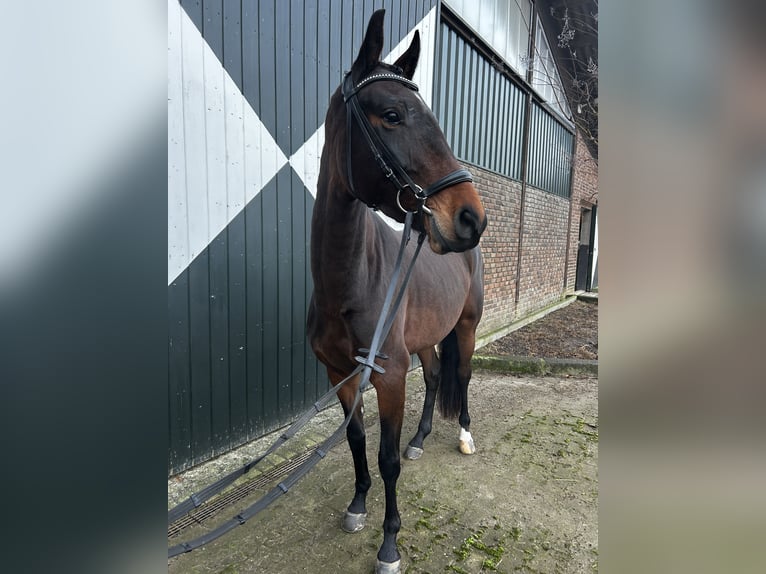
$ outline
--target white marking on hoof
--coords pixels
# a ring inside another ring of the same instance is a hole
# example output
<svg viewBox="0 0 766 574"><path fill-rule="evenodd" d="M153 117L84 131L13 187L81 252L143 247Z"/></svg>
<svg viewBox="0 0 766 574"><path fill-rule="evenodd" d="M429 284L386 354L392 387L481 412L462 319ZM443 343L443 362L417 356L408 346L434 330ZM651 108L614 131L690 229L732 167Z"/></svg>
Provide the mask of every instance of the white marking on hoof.
<svg viewBox="0 0 766 574"><path fill-rule="evenodd" d="M424 449L418 447L408 446L405 453L405 457L410 460L416 460L422 456Z"/></svg>
<svg viewBox="0 0 766 574"><path fill-rule="evenodd" d="M342 530L348 533L353 533L361 531L365 527L366 521L367 513L363 513L357 514L346 511L341 524Z"/></svg>
<svg viewBox="0 0 766 574"><path fill-rule="evenodd" d="M459 448L461 453L466 455L470 455L474 454L476 450L474 442L472 436L470 432L461 427L460 435L459 440Z"/></svg>
<svg viewBox="0 0 766 574"><path fill-rule="evenodd" d="M400 574L401 570L401 560L398 560L392 563L381 562L380 560L376 559L376 563L375 574Z"/></svg>

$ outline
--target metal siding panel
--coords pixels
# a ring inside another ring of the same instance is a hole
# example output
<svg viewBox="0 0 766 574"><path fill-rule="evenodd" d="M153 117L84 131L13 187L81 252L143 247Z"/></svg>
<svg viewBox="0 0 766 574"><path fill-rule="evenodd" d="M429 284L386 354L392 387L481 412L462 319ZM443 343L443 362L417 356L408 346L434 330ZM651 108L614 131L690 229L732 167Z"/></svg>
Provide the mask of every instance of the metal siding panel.
<svg viewBox="0 0 766 574"><path fill-rule="evenodd" d="M178 470L192 457L191 442L190 361L188 271L183 271L168 288L168 308L169 330L168 334L169 424L169 470Z"/></svg>
<svg viewBox="0 0 766 574"><path fill-rule="evenodd" d="M320 125L317 103L318 61L317 31L318 19L317 6L315 2L310 2L306 4L304 23L304 50L305 58L303 84L299 90L302 96L304 109L304 139L314 132Z"/></svg>
<svg viewBox="0 0 766 574"><path fill-rule="evenodd" d="M203 17L202 8L202 0L180 0L180 4L184 10L188 15L198 30L202 31L203 25L202 21Z"/></svg>
<svg viewBox="0 0 766 574"><path fill-rule="evenodd" d="M544 190L551 190L551 162L552 150L550 141L551 139L551 124L549 116L544 115L544 142L543 146L544 151L543 172Z"/></svg>
<svg viewBox="0 0 766 574"><path fill-rule="evenodd" d="M537 111L534 103L531 103L530 121L528 142L527 171L527 182L534 185L535 165L536 167L537 156L536 149L538 136L537 129Z"/></svg>
<svg viewBox="0 0 766 574"><path fill-rule="evenodd" d="M227 192L225 188L230 160L229 140L237 129L241 132L241 121L243 101L232 82L225 82L225 72L211 51L205 51L204 72L205 122L205 160L207 167L206 192L207 196L208 228L205 239L213 239L209 236L225 228L228 221ZM241 157L241 137L239 157Z"/></svg>
<svg viewBox="0 0 766 574"><path fill-rule="evenodd" d="M481 117L482 127L482 138L480 142L479 156L483 165L490 169L496 169L492 163L490 155L490 141L492 125L491 121L493 113L491 105L492 83L492 79L493 71L488 61L484 60L484 75L482 92L481 96L482 100L482 113Z"/></svg>
<svg viewBox="0 0 766 574"><path fill-rule="evenodd" d="M220 62L224 62L224 42L223 19L223 7L222 0L205 0L203 7L202 22L202 33L206 41Z"/></svg>
<svg viewBox="0 0 766 574"><path fill-rule="evenodd" d="M302 332L304 348L304 357L306 368L305 400L306 404L312 403L321 396L329 386L329 382L326 377L324 367L316 358L306 336L305 321ZM304 260L305 296L305 308L308 312L310 299L313 292L313 282L311 274L310 242L311 222L314 203L313 198L309 195L305 197L304 216L306 222L305 231L305 244L306 256Z"/></svg>
<svg viewBox="0 0 766 574"><path fill-rule="evenodd" d="M473 103L471 118L472 127L471 138L471 161L476 164L480 164L479 153L479 143L481 139L482 120L481 115L481 101L483 89L482 80L484 66L481 57L478 52L472 49L471 53L473 65L473 81L470 85L471 91L471 99Z"/></svg>
<svg viewBox="0 0 766 574"><path fill-rule="evenodd" d="M273 79L276 77L275 60L274 0L264 0L259 3L259 15L260 19L259 38L259 98L260 102L259 117L273 137L277 133L276 124L276 83Z"/></svg>
<svg viewBox="0 0 766 574"><path fill-rule="evenodd" d="M247 423L247 331L247 305L246 256L247 246L246 241L245 212L241 212L230 224L227 229L228 253L228 341L230 403L230 422L233 438L246 437L248 428Z"/></svg>
<svg viewBox="0 0 766 574"><path fill-rule="evenodd" d="M320 3L320 7L318 12L317 47L317 63L318 67L317 82L317 110L319 121L323 123L329 103L329 99L335 87L330 80L330 75L331 71L330 64L331 59L330 50L330 15L329 0Z"/></svg>
<svg viewBox="0 0 766 574"><path fill-rule="evenodd" d="M454 35L445 28L443 28L444 34L447 38L448 46L447 50L442 56L445 62L445 83L446 98L445 105L445 121L447 132L447 139L454 152L457 148L455 109L456 107L457 87L457 80L455 72L456 68L455 65L457 52Z"/></svg>
<svg viewBox="0 0 766 574"><path fill-rule="evenodd" d="M473 118L475 101L472 95L472 85L475 81L472 52L465 42L463 45L465 57L465 61L464 68L465 72L463 86L463 95L462 124L463 128L462 139L463 156L468 161L473 161L471 155L471 146L473 139Z"/></svg>
<svg viewBox="0 0 766 574"><path fill-rule="evenodd" d="M247 251L246 249L246 316L247 412L247 428L250 436L259 436L265 427L264 396L265 365L264 356L264 253L263 194L261 193L248 204L244 213Z"/></svg>
<svg viewBox="0 0 766 574"><path fill-rule="evenodd" d="M170 1L168 5L168 138L168 264L169 282L176 276L180 266L187 260L189 248L187 210L185 156L183 79L182 22L183 15L179 4Z"/></svg>
<svg viewBox="0 0 766 574"><path fill-rule="evenodd" d="M353 11L353 32L352 36L353 38L352 42L356 49L361 46L364 36L365 30L365 26L370 16L365 17L365 9L364 2L358 2L354 2Z"/></svg>
<svg viewBox="0 0 766 574"><path fill-rule="evenodd" d="M306 340L305 332L307 311L306 304L306 285L305 274L307 254L307 242L306 238L307 226L305 215L306 193L301 179L294 171L290 169L291 183L291 233L292 231L290 261L292 265L292 291L291 338L289 348L292 361L292 374L291 385L292 399L291 403L293 411L297 413L305 408L306 378L305 350Z"/></svg>
<svg viewBox="0 0 766 574"><path fill-rule="evenodd" d="M517 143L516 147L517 153L517 160L516 165L518 172L520 181L522 178L522 162L525 144L524 119L527 112L527 98L523 95L517 95L521 117L517 119L516 131L516 136ZM532 129L532 114L530 114L530 123L528 127L527 140L526 142L527 152L531 149L533 132ZM527 160L527 182L529 174L529 157Z"/></svg>
<svg viewBox="0 0 766 574"><path fill-rule="evenodd" d="M292 0L291 8L289 17L290 21L289 33L290 41L289 49L290 59L290 87L289 91L291 104L290 109L290 155L299 149L307 138L304 123L304 108L306 101L304 94L305 77L304 66L305 57L304 44L304 21L303 0Z"/></svg>
<svg viewBox="0 0 766 574"><path fill-rule="evenodd" d="M211 439L212 429L210 395L211 385L210 344L210 317L209 302L208 255L207 249L194 260L189 269L190 348L191 366L190 380L191 384L191 404L192 408L191 419L192 453L194 462L204 460L212 454L212 444Z"/></svg>
<svg viewBox="0 0 766 574"><path fill-rule="evenodd" d="M506 157L510 152L506 142L506 137L509 121L506 102L507 84L507 80L502 76L498 74L497 81L497 89L495 99L497 130L497 143L495 147L495 161L498 168L498 172L504 175L508 176Z"/></svg>
<svg viewBox="0 0 766 574"><path fill-rule="evenodd" d="M260 114L260 84L259 31L260 27L258 9L258 3L245 2L243 6L242 17L242 50L243 94L256 113Z"/></svg>
<svg viewBox="0 0 766 574"><path fill-rule="evenodd" d="M342 7L341 0L331 0L331 5L329 21L331 30L329 39L330 49L330 70L329 83L331 94L335 91L341 80L343 67L341 49L342 11Z"/></svg>
<svg viewBox="0 0 766 574"><path fill-rule="evenodd" d="M236 84L240 91L243 89L242 76L242 48L241 25L241 5L239 0L224 0L223 7L224 62L225 67L229 74Z"/></svg>
<svg viewBox="0 0 766 574"><path fill-rule="evenodd" d="M484 143L486 139L486 126L485 122L486 110L485 106L486 100L486 85L487 63L481 56L477 54L478 76L474 88L474 94L476 101L476 114L475 118L476 134L474 137L474 162L479 165L484 165L485 159L483 156L484 148Z"/></svg>
<svg viewBox="0 0 766 574"><path fill-rule="evenodd" d="M447 112L448 104L448 97L447 82L449 50L449 37L447 31L442 26L440 29L438 46L440 58L439 63L437 88L435 92L436 95L434 105L434 109L437 113L438 120L448 142L452 144L448 132Z"/></svg>
<svg viewBox="0 0 766 574"><path fill-rule="evenodd" d="M275 22L275 64L276 116L276 127L275 138L279 146L287 155L291 155L291 133L290 129L291 119L290 84L291 72L291 56L290 34L286 31L290 30L290 5L286 2L277 2Z"/></svg>
<svg viewBox="0 0 766 574"><path fill-rule="evenodd" d="M539 106L536 106L537 129L536 150L535 156L537 173L536 172L535 186L542 190L544 173L543 170L543 161L542 159L544 151L544 119L540 111Z"/></svg>
<svg viewBox="0 0 766 574"><path fill-rule="evenodd" d="M203 59L202 39L186 33L183 37L182 58L183 64L184 134L194 134L194 137L185 137L185 174L188 223L187 228L191 236L208 236L206 148L205 129L206 117L202 73L204 68ZM189 257L197 256L198 252L192 252Z"/></svg>
<svg viewBox="0 0 766 574"><path fill-rule="evenodd" d="M391 27L391 31L386 39L387 45L384 45L384 54L391 51L401 40L405 36L406 31L402 32L401 9L401 0L394 0L392 3L392 9L386 15L390 21Z"/></svg>
<svg viewBox="0 0 766 574"><path fill-rule="evenodd" d="M538 140L537 163L538 170L537 181L537 185L540 189L544 189L545 173L545 163L544 159L546 150L545 139L545 131L546 127L544 114L538 106L538 125L539 135Z"/></svg>
<svg viewBox="0 0 766 574"><path fill-rule="evenodd" d="M345 72L350 69L359 49L359 45L354 45L353 30L353 0L343 0L342 4L341 15L341 71ZM343 78L339 77L338 82Z"/></svg>
<svg viewBox="0 0 766 574"><path fill-rule="evenodd" d="M470 79L470 74L469 53L466 43L461 40L458 49L458 65L457 70L460 75L458 82L456 105L456 135L458 143L459 154L462 159L467 159L467 130L468 132L467 120L469 108L469 101L467 97L468 84Z"/></svg>
<svg viewBox="0 0 766 574"><path fill-rule="evenodd" d="M543 147L543 124L539 106L535 104L533 107L535 114L536 121L535 134L535 151L534 155L535 161L535 186L541 189L542 185L542 160L541 162Z"/></svg>
<svg viewBox="0 0 766 574"><path fill-rule="evenodd" d="M517 151L517 144L516 137L517 129L516 125L518 112L516 104L516 92L513 88L512 84L508 82L506 88L506 101L508 124L506 138L508 149L506 156L506 169L508 174L513 178L518 180L517 165L516 157Z"/></svg>
<svg viewBox="0 0 766 574"><path fill-rule="evenodd" d="M501 99L502 85L505 81L504 77L491 67L491 84L489 98L490 124L488 147L488 160L492 166L494 171L501 173L501 163L499 155L500 141L504 121L501 103Z"/></svg>
<svg viewBox="0 0 766 574"><path fill-rule="evenodd" d="M464 102L462 123L463 129L462 140L463 156L468 161L473 161L471 154L471 144L473 140L473 117L475 109L475 102L472 96L472 85L475 81L475 70L473 52L465 42L463 46L465 55L465 73L463 87L463 96Z"/></svg>
<svg viewBox="0 0 766 574"><path fill-rule="evenodd" d="M560 124L557 126L558 134L557 148L558 150L558 181L559 195L566 198L566 190L564 186L566 169L565 143L566 139L566 132Z"/></svg>
<svg viewBox="0 0 766 574"><path fill-rule="evenodd" d="M501 169L501 173L508 177L512 177L511 163L510 159L513 151L509 143L510 141L509 136L513 126L512 108L510 102L509 87L509 83L505 78L500 83L500 92L499 97L501 130L500 134L499 157L499 164Z"/></svg>
<svg viewBox="0 0 766 574"><path fill-rule="evenodd" d="M406 29L410 30L414 28L420 19L416 16L418 16L418 9L419 7L416 1L413 0L405 2L405 6L403 9L403 16L406 15Z"/></svg>
<svg viewBox="0 0 766 574"><path fill-rule="evenodd" d="M543 124L544 128L543 149L543 185L545 190L551 190L551 156L552 152L551 139L551 123L550 118L547 114L543 114L544 119Z"/></svg>
<svg viewBox="0 0 766 574"><path fill-rule="evenodd" d="M225 224L219 226L225 229L211 246L211 284L220 273L227 281L219 280L222 294L227 295L225 304L216 300L211 300L212 325L214 368L220 369L220 381L226 380L226 388L216 388L220 383L214 378L214 432L227 433L220 445L221 449L241 437L231 434L234 426L244 430L246 422L244 344L244 273L244 210L247 203L248 165L246 154L248 139L259 133L256 129L248 129L251 111L245 109L249 105L235 85L228 81L224 95L225 125L225 152L222 162L226 170L216 178L209 178L210 186L225 187L225 195L211 208ZM225 248L217 258L214 246L221 239L225 239ZM233 283L238 279L240 283L239 290L232 293ZM227 42L224 48L228 55L234 48ZM215 320L215 311L221 312L221 319ZM239 47L243 40L240 35ZM242 52L237 46L237 54Z"/></svg>
<svg viewBox="0 0 766 574"><path fill-rule="evenodd" d="M291 388L293 377L291 355L292 333L292 324L290 319L293 311L292 304L292 250L291 233L292 222L291 185L290 168L281 170L277 175L277 283L278 287L277 296L277 305L278 313L275 334L278 340L278 351L277 355L278 369L278 412L280 420L287 420L292 411L291 396Z"/></svg>
<svg viewBox="0 0 766 574"><path fill-rule="evenodd" d="M485 149L484 153L486 165L490 167L493 171L499 171L495 158L496 118L495 100L496 80L496 71L490 66L488 69L488 76L486 100L486 111L485 115L486 129Z"/></svg>
<svg viewBox="0 0 766 574"><path fill-rule="evenodd" d="M211 442L214 452L221 452L230 441L229 386L229 363L228 350L229 346L228 335L229 328L228 319L228 251L226 237L226 231L215 239L208 247L209 259L209 290L211 385Z"/></svg>
<svg viewBox="0 0 766 574"><path fill-rule="evenodd" d="M280 286L278 272L278 224L279 218L277 196L278 189L277 178L273 178L261 193L263 214L261 219L263 256L262 265L263 287L263 353L262 357L263 375L263 399L262 412L264 427L270 426L271 421L278 420L279 350L278 340L280 316L278 307Z"/></svg>
<svg viewBox="0 0 766 574"><path fill-rule="evenodd" d="M472 121L473 125L473 134L471 144L472 162L481 165L481 159L479 154L480 148L480 143L483 137L482 131L483 127L482 116L483 92L484 88L483 83L484 73L485 69L483 59L475 50L473 53L475 70L474 81L471 87L471 95L474 102Z"/></svg>

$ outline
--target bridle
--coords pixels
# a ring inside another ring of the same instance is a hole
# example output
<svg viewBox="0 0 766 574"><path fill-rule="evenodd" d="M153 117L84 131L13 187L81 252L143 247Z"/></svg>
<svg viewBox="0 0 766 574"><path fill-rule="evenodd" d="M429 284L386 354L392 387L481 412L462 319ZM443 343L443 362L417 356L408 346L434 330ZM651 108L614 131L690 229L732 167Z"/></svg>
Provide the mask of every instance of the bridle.
<svg viewBox="0 0 766 574"><path fill-rule="evenodd" d="M424 204L427 198L447 188L460 183L473 181L471 174L465 169L458 169L441 178L424 189L415 183L374 129L361 107L357 95L362 88L376 81L394 81L418 93L418 85L402 75L399 68L391 66L390 72L373 74L364 78L354 87L350 71L346 73L342 85L342 94L346 105L347 129L347 155L346 159L348 183L351 193L372 208L377 209L376 205L367 203L358 196L354 189L351 156L352 117L355 119L376 161L386 177L397 189L396 202L400 210L406 214L421 212L427 215L432 215L431 210ZM408 188L418 203L418 208L413 211L408 210L401 204L401 194Z"/></svg>

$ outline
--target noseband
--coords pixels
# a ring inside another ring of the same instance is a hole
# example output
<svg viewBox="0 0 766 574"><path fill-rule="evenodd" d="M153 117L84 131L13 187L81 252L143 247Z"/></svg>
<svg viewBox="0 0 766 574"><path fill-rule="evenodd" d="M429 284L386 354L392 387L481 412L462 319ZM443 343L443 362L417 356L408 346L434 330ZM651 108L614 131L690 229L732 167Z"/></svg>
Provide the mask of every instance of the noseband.
<svg viewBox="0 0 766 574"><path fill-rule="evenodd" d="M368 76L354 86L350 71L346 73L342 86L342 91L347 113L347 173L350 190L354 196L361 200L354 190L351 157L352 144L351 146L352 117L356 119L358 125L376 161L386 177L397 189L396 201L400 210L405 213L411 213L402 206L400 197L403 191L409 189L419 203L419 207L413 213L420 211L428 215L432 215L431 210L424 204L427 198L447 188L460 183L473 181L471 174L465 169L458 169L445 176L423 189L413 181L391 151L371 125L358 100L357 94L364 87L376 81L395 81L416 92L419 86L405 77L393 71L389 73L379 73ZM368 204L371 208L376 209L375 205Z"/></svg>

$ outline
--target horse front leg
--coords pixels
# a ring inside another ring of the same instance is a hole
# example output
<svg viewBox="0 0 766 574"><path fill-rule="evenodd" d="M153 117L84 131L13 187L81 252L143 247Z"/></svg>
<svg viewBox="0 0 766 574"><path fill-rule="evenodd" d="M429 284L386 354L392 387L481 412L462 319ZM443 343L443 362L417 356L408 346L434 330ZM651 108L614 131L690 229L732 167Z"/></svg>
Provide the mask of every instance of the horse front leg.
<svg viewBox="0 0 766 574"><path fill-rule="evenodd" d="M388 375L387 381L377 387L380 416L381 434L378 462L385 489L385 516L383 524L384 539L377 556L376 567L376 574L398 574L401 570L401 557L397 548L397 535L400 529L401 521L397 505L396 484L401 471L400 452L400 441L405 399L405 375L403 374L393 383Z"/></svg>
<svg viewBox="0 0 766 574"><path fill-rule="evenodd" d="M341 527L345 532L354 533L363 529L366 523L367 512L366 507L366 499L371 483L366 452L366 436L363 419L363 397L361 397L346 430L347 439L354 463L355 475L355 493L342 519ZM346 386L339 391L339 398L343 407L344 415L347 416L353 404L358 386L358 380L348 382Z"/></svg>

